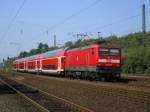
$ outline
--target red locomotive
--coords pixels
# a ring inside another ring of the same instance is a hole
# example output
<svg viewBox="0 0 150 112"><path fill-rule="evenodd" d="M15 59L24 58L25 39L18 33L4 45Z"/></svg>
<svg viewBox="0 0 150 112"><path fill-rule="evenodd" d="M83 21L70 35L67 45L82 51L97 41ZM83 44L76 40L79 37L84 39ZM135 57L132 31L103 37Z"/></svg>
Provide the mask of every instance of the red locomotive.
<svg viewBox="0 0 150 112"><path fill-rule="evenodd" d="M37 55L32 56L20 59L14 61L13 66L13 70L18 71L28 72L43 73L51 74L59 76L71 77L76 78L76 77L80 78L99 79L103 78L108 79L110 79L120 77L121 69L121 50L119 47L113 46L94 45L90 45L88 46L71 49L62 49L51 51Z"/></svg>

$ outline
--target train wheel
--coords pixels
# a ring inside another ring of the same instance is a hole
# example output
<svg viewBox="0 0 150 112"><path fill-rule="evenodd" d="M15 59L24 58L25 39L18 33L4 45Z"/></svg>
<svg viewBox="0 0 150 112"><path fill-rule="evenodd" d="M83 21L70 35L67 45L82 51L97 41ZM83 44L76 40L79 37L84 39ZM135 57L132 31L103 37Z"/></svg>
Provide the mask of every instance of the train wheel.
<svg viewBox="0 0 150 112"><path fill-rule="evenodd" d="M106 78L105 77L101 77L100 81L101 80L102 81L106 81Z"/></svg>
<svg viewBox="0 0 150 112"><path fill-rule="evenodd" d="M95 73L94 72L90 72L90 79L88 80L92 81L95 80Z"/></svg>
<svg viewBox="0 0 150 112"><path fill-rule="evenodd" d="M83 72L85 80L88 80L88 72Z"/></svg>
<svg viewBox="0 0 150 112"><path fill-rule="evenodd" d="M105 80L106 82L106 78L105 75L100 74L102 75L99 76L99 80L104 82Z"/></svg>
<svg viewBox="0 0 150 112"><path fill-rule="evenodd" d="M110 75L112 76L111 79L112 82L116 82L120 80L121 76L120 78L120 74L112 74L114 75Z"/></svg>
<svg viewBox="0 0 150 112"><path fill-rule="evenodd" d="M95 75L95 80L98 81L100 80L100 77L98 72L95 73L96 77Z"/></svg>
<svg viewBox="0 0 150 112"><path fill-rule="evenodd" d="M111 81L113 82L117 82L118 80L118 78L116 77L112 77Z"/></svg>
<svg viewBox="0 0 150 112"><path fill-rule="evenodd" d="M65 76L67 78L71 78L71 73L69 71L65 71L64 77Z"/></svg>
<svg viewBox="0 0 150 112"><path fill-rule="evenodd" d="M81 74L80 79L84 80L84 73L82 71Z"/></svg>

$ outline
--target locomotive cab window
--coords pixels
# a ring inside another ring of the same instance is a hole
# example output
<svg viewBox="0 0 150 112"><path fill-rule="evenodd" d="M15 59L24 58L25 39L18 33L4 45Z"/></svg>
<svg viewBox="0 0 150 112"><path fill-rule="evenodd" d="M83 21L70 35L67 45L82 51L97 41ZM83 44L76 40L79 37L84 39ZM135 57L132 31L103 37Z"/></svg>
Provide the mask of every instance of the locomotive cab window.
<svg viewBox="0 0 150 112"><path fill-rule="evenodd" d="M108 55L109 54L109 50L106 48L100 48L99 50L99 54L102 55Z"/></svg>
<svg viewBox="0 0 150 112"><path fill-rule="evenodd" d="M119 49L110 49L110 55L115 56L120 54L119 51Z"/></svg>

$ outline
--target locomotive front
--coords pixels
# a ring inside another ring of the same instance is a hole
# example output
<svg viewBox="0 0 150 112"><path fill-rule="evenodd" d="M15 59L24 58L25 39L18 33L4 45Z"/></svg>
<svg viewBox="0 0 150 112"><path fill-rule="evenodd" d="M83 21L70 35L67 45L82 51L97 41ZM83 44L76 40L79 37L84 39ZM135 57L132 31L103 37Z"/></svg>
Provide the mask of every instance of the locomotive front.
<svg viewBox="0 0 150 112"><path fill-rule="evenodd" d="M97 67L98 65L97 69L98 73L107 78L118 77L119 79L121 72L121 49L119 47L109 46L99 46L98 49L98 54Z"/></svg>

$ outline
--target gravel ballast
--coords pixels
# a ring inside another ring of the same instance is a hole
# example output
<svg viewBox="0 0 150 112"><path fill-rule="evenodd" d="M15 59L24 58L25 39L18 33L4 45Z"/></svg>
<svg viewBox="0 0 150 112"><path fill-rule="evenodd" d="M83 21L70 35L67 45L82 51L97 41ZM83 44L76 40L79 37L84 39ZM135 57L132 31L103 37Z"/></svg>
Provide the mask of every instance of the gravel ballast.
<svg viewBox="0 0 150 112"><path fill-rule="evenodd" d="M8 87L5 85L0 81L0 112L38 112L34 107L30 105L26 102L14 92L13 93L11 89L5 89Z"/></svg>
<svg viewBox="0 0 150 112"><path fill-rule="evenodd" d="M7 95L0 95L0 112L39 112L37 110L30 105L28 104L24 101L18 96L14 94L11 94Z"/></svg>
<svg viewBox="0 0 150 112"><path fill-rule="evenodd" d="M49 93L54 95L68 100L93 110L93 111L102 112L127 112L135 112L133 111L140 112L148 112L148 110L150 106L150 102L142 102L144 101L140 100L146 96L142 96L143 94L143 92L139 91L128 91L123 89L113 88L113 89L108 87L97 85L82 83L79 82L81 81L75 81L67 79L63 79L51 77L39 77L32 75L23 74L18 77L18 75L14 78L17 80L31 85L35 87L37 87ZM125 95L130 97L124 97L124 95L120 95L121 94L127 94ZM140 97L140 99L136 99L139 97Z"/></svg>

